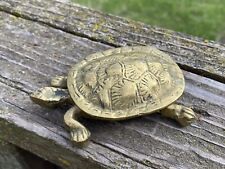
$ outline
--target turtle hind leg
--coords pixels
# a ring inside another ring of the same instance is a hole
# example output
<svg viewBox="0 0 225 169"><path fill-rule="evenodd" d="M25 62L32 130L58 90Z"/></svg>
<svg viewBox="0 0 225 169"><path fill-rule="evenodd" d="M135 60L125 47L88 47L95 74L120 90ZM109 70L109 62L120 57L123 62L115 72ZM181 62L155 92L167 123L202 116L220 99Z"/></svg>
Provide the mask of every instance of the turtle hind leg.
<svg viewBox="0 0 225 169"><path fill-rule="evenodd" d="M78 108L74 106L68 110L64 116L64 121L66 124L70 129L71 139L76 142L79 143L85 142L90 136L90 134L89 130L85 127L79 122L76 120L79 118L81 110Z"/></svg>
<svg viewBox="0 0 225 169"><path fill-rule="evenodd" d="M57 76L51 79L51 86L55 87L62 88L66 89L67 87L67 77L65 76Z"/></svg>
<svg viewBox="0 0 225 169"><path fill-rule="evenodd" d="M162 116L171 118L175 120L182 126L186 126L190 124L196 120L197 120L197 117L194 111L191 109L187 107L180 105L176 104L172 104L170 105L164 109L160 111L162 115Z"/></svg>

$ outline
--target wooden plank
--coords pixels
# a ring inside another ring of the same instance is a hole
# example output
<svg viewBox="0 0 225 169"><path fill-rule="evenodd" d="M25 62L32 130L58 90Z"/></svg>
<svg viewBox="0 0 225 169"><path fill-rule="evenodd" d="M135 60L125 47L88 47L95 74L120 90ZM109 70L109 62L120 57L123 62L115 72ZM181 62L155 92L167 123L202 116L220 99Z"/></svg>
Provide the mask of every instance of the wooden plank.
<svg viewBox="0 0 225 169"><path fill-rule="evenodd" d="M140 44L146 45L153 45L170 54L177 63L184 69L206 77L212 78L221 82L225 82L225 49L224 45L205 40L195 37L189 36L169 30L154 27L130 20L114 16L108 15L83 7L76 5L62 3L54 0L42 0L38 1L34 0L2 0L0 3L0 10L31 20L47 24L49 26L80 36L114 46L120 46Z"/></svg>
<svg viewBox="0 0 225 169"><path fill-rule="evenodd" d="M56 30L26 21L22 19L2 13L0 18L4 20L4 25L1 25L0 38L0 52L1 92L1 111L0 115L2 120L0 126L6 130L0 130L0 135L9 141L17 145L57 164L66 168L119 168L127 165L136 168L145 168L144 164L138 163L123 155L95 143L90 143L87 149L76 149L70 141L68 131L64 130L63 117L64 110L51 110L43 109L38 106L33 104L28 97L28 93L41 86L46 86L51 76L65 72L69 67L66 62L71 63L76 62L79 57L87 55L88 50L91 54L96 49L106 48L106 46L80 38L71 36ZM31 106L30 110L26 110L27 106ZM22 133L16 136L15 133ZM56 42L56 45L50 46ZM37 45L33 45L36 41ZM13 104L17 102L19 105ZM73 46L66 45L67 43ZM56 69L51 66L54 65ZM64 45L66 48L62 48Z"/></svg>
<svg viewBox="0 0 225 169"><path fill-rule="evenodd" d="M0 169L36 169L45 168L52 169L56 169L58 168L54 165L32 154L13 145L9 143L2 140L0 140Z"/></svg>
<svg viewBox="0 0 225 169"><path fill-rule="evenodd" d="M67 108L55 109L46 109L32 103L29 98L28 94L32 91L40 87L47 86L51 77L55 75L62 75L66 73L71 64L75 63L89 54L111 48L110 46L84 38L78 37L50 27L1 12L0 17L1 22L0 27L0 86L1 90L0 97L0 129L0 137L27 150L28 150L65 168L181 168L221 168L225 167L225 145L224 141L225 137L225 107L224 103L225 97L224 93L225 89L225 84L188 72L184 72L186 80L186 87L184 95L178 102L188 106L192 106L200 116L200 120L186 128L181 128L173 121L162 118L158 115L154 115L130 120L122 122L107 122L83 119L83 123L92 131L92 136L90 142L84 147L78 147L72 144L69 139L69 134L64 125L63 120L63 114Z"/></svg>
<svg viewBox="0 0 225 169"><path fill-rule="evenodd" d="M17 148L14 146L1 140L0 141L0 168L3 169L29 169L29 168L26 162L21 155Z"/></svg>

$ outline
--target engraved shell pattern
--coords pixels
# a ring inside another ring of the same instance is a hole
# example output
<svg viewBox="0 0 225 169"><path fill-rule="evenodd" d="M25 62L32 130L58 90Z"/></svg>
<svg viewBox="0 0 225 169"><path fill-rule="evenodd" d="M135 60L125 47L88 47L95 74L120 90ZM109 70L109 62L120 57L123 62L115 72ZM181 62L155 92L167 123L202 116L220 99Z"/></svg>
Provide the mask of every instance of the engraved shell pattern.
<svg viewBox="0 0 225 169"><path fill-rule="evenodd" d="M135 47L125 47L107 50L107 51L97 53L90 55L84 60L74 65L70 71L68 77L68 86L70 94L75 104L88 114L99 118L118 119L123 119L150 113L162 109L175 101L182 95L184 88L184 78L182 72L175 62L166 54L153 47L141 46Z"/></svg>

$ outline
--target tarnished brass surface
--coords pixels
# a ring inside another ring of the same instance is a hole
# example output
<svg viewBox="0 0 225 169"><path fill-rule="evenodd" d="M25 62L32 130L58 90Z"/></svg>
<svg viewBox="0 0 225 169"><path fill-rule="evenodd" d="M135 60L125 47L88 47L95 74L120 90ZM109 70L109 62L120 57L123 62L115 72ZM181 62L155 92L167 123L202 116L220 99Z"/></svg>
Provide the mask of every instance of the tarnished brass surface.
<svg viewBox="0 0 225 169"><path fill-rule="evenodd" d="M92 116L105 119L125 119L146 114L152 113L169 105L179 98L183 92L184 88L184 80L183 73L174 61L166 54L152 47L126 47L108 50L104 52L96 53L87 57L87 59L73 66L68 76L68 87L70 94L76 105L84 111Z"/></svg>
<svg viewBox="0 0 225 169"><path fill-rule="evenodd" d="M143 115L149 114L160 111L162 115L176 120L184 127L197 119L196 115L191 109L174 103L183 93L185 84L183 74L177 64L166 54L152 47L140 46L135 47L125 47L108 50L90 55L84 60L72 66L67 78L60 76L53 78L51 82L52 87L45 87L36 92L31 95L32 100L41 105L55 105L62 102L68 101L70 97L66 95L67 89L58 89L54 87L64 88L68 87L69 93L76 106L67 111L64 117L64 121L71 131L71 137L74 142L84 142L89 138L90 132L82 124L77 121L78 116L86 114L93 118L97 118L107 120L121 120ZM65 92L60 96L58 91Z"/></svg>
<svg viewBox="0 0 225 169"><path fill-rule="evenodd" d="M43 87L45 88L40 88L40 89L34 92L30 95L31 100L40 105L49 107L53 107L64 103L69 101L70 99L70 97L68 91L69 90L63 89L52 87Z"/></svg>
<svg viewBox="0 0 225 169"><path fill-rule="evenodd" d="M87 140L90 136L90 134L89 130L80 123L77 121L80 115L81 116L82 116L82 112L78 107L74 106L67 111L64 116L64 120L66 124L70 129L71 139L76 142L83 142Z"/></svg>
<svg viewBox="0 0 225 169"><path fill-rule="evenodd" d="M52 78L51 82L51 86L55 87L64 88L66 89L67 87L67 77L63 76L57 76L53 78Z"/></svg>
<svg viewBox="0 0 225 169"><path fill-rule="evenodd" d="M169 106L165 108L160 111L162 115L162 116L170 118L176 120L180 125L185 126L189 125L190 124L196 120L198 118L192 109L189 108L181 105L176 104L173 104L169 105Z"/></svg>

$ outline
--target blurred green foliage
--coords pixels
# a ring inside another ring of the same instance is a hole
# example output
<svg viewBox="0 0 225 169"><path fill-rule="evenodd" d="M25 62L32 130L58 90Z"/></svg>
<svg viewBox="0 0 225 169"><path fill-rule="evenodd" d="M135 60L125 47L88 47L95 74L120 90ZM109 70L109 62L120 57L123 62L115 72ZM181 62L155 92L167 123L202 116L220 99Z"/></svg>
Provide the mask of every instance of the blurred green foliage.
<svg viewBox="0 0 225 169"><path fill-rule="evenodd" d="M102 11L144 22L148 24L170 29L181 32L183 32L194 35L213 40L217 39L219 36L225 32L225 0L72 0L73 2L96 9Z"/></svg>

